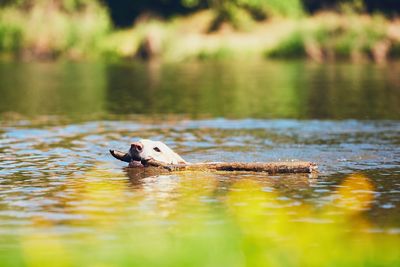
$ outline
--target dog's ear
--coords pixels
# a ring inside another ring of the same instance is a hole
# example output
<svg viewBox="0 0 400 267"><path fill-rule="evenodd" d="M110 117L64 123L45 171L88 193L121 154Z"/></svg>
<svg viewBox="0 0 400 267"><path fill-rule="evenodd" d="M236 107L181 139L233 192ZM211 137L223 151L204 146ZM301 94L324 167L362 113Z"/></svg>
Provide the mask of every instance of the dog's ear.
<svg viewBox="0 0 400 267"><path fill-rule="evenodd" d="M112 156L122 161L130 163L132 160L131 156L127 153L116 150L109 150Z"/></svg>

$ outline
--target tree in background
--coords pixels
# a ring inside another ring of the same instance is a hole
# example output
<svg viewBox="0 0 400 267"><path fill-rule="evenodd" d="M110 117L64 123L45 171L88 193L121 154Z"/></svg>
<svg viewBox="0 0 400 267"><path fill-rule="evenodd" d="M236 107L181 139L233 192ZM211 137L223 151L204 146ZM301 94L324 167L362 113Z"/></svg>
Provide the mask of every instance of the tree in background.
<svg viewBox="0 0 400 267"><path fill-rule="evenodd" d="M208 1L202 0L129 0L103 0L109 8L111 17L114 23L118 27L130 27L137 18L145 14L150 14L165 17L170 17L170 16L187 14L194 11L207 7Z"/></svg>
<svg viewBox="0 0 400 267"><path fill-rule="evenodd" d="M216 29L225 22L232 24L236 28L245 28L253 22L275 16L298 16L307 13L314 13L323 10L334 10L339 11L350 10L353 12L370 12L368 13L380 12L389 15L399 14L400 10L400 2L395 0L382 0L378 1L374 0L132 0L128 1L124 0L104 0L110 10L111 16L113 21L116 26L123 27L130 26L134 23L135 19L143 14L151 14L166 17L185 14L203 9L212 9L215 13L215 19L211 29ZM68 0L71 1L85 1L83 0ZM10 1L8 0L0 0L1 1Z"/></svg>
<svg viewBox="0 0 400 267"><path fill-rule="evenodd" d="M166 17L185 14L203 9L212 9L216 14L215 24L216 26L225 21L237 26L251 22L253 20L260 20L274 16L298 16L306 12L314 13L323 10L333 10L340 11L344 9L351 9L357 12L367 12L371 13L378 12L388 15L400 14L400 1L394 0L288 0L0 0L0 8L3 6L12 5L27 9L38 4L51 4L67 12L73 12L84 8L90 5L104 4L109 8L109 12L114 23L118 27L128 27L132 25L137 18L143 14L151 14Z"/></svg>
<svg viewBox="0 0 400 267"><path fill-rule="evenodd" d="M255 20L261 20L273 16L297 16L303 13L303 9L301 0L287 0L283 1L279 0L138 0L134 1L114 0L104 0L110 9L112 19L117 26L131 26L136 18L143 14L156 14L165 17L180 14L186 14L195 11L207 8L215 11L215 20L211 28L216 29L224 22L230 23L236 28L241 28Z"/></svg>
<svg viewBox="0 0 400 267"><path fill-rule="evenodd" d="M400 1L394 0L334 0L301 0L307 12L313 13L317 12L321 10L334 10L339 11L342 5L351 5L360 11L371 13L379 12L388 15L392 16L400 13Z"/></svg>
<svg viewBox="0 0 400 267"><path fill-rule="evenodd" d="M216 17L210 29L213 30L218 29L223 22L227 22L233 25L237 29L245 28L250 25L255 20L257 21L276 16L282 16L295 17L303 14L303 8L300 0L287 0L285 1L275 0L210 0L210 6L216 13Z"/></svg>
<svg viewBox="0 0 400 267"><path fill-rule="evenodd" d="M395 0L295 0L0 0L0 54L15 55L28 58L33 57L54 58L65 55L71 58L80 58L95 55L115 53L119 55L126 55L132 52L136 46L146 35L147 31L146 27L133 27L123 31L118 28L130 27L140 18L154 17L163 19L207 9L206 25L211 32L227 26L242 30L251 30L255 22L275 17L297 17L323 10L334 10L346 13L370 13L383 12L387 15L400 14L400 2ZM386 33L390 32L390 42L377 42L383 48L388 47L387 43L400 39L396 24L389 30L384 27L379 28L379 34L371 34L379 41ZM174 29L160 26L172 41L181 33L173 34ZM301 38L291 38L297 43L302 44ZM400 51L398 47L394 45L392 51ZM165 25L172 25L174 21L165 23ZM348 40L356 39L349 35ZM371 49L376 46L368 45ZM202 27L201 32L207 29ZM139 20L145 22L150 20ZM160 24L164 23L156 20ZM362 38L368 40L372 38Z"/></svg>

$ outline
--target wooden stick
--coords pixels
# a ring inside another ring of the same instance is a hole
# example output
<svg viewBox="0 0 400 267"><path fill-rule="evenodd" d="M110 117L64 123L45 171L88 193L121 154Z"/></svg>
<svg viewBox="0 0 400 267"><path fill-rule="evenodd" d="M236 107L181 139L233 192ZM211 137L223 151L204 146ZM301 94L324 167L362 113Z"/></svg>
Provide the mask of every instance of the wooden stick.
<svg viewBox="0 0 400 267"><path fill-rule="evenodd" d="M223 171L238 171L261 172L265 172L270 174L287 173L316 173L318 168L316 164L311 162L258 162L254 163L236 162L224 162L202 163L189 164L169 165L161 164L158 162L152 161L148 161L147 164L148 166L161 167L173 171L195 170L204 171L210 170Z"/></svg>
<svg viewBox="0 0 400 267"><path fill-rule="evenodd" d="M160 167L171 171L177 171L192 170L205 171L209 170L224 171L238 171L261 172L265 172L270 174L289 173L316 173L318 168L316 164L311 162L258 162L254 163L236 162L222 162L200 163L193 163L173 165L168 165L155 161L142 161L142 165L147 166ZM125 162L129 163L133 160L127 153L116 150L110 150L110 153L116 158ZM140 163L138 160L138 166ZM136 166L133 163L132 166Z"/></svg>
<svg viewBox="0 0 400 267"><path fill-rule="evenodd" d="M131 156L128 153L119 151L117 150L109 150L109 151L114 158L115 156L115 158L125 162L130 163L132 160Z"/></svg>

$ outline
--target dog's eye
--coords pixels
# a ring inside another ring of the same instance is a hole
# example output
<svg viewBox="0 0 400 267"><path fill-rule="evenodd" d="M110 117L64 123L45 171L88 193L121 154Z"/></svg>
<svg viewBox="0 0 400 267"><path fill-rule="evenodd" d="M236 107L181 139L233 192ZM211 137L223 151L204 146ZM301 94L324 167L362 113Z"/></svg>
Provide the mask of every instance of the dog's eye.
<svg viewBox="0 0 400 267"><path fill-rule="evenodd" d="M157 152L161 152L161 150L157 147L152 148Z"/></svg>

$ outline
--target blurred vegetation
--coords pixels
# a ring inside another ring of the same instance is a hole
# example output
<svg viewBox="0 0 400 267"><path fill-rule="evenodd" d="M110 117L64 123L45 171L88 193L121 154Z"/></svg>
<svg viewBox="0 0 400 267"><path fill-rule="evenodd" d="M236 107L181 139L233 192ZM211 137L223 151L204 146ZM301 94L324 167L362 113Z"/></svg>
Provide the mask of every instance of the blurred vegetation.
<svg viewBox="0 0 400 267"><path fill-rule="evenodd" d="M368 59L372 59L376 62L384 62L389 53L394 53L399 40L394 40L387 34L388 22L384 17L377 15L369 17L346 16L326 15L320 17L314 25L308 22L302 23L285 38L274 47L267 51L267 56L274 57L293 58L306 56L316 61L339 59L351 59L354 61L360 61Z"/></svg>
<svg viewBox="0 0 400 267"><path fill-rule="evenodd" d="M296 17L302 14L303 12L302 6L299 0L286 0L288 1L270 0L266 1L260 0L211 0L211 6L216 14L215 18L210 26L210 31L218 30L222 23L226 22L231 24L236 29L249 29L251 26L254 20L258 21L266 19L267 17L280 16Z"/></svg>
<svg viewBox="0 0 400 267"><path fill-rule="evenodd" d="M59 208L69 215L66 221L58 222L39 215L33 216L29 229L18 234L13 238L7 238L8 245L0 255L3 266L126 266L319 266L400 266L400 255L398 251L399 235L388 232L373 233L368 230L374 227L362 214L374 200L374 188L368 177L356 174L346 178L327 204L318 208L301 202L297 205L288 205L277 191L265 191L259 181L250 178L234 180L227 184L229 191L218 195L224 202L216 203L205 200L215 197L218 181L215 174L186 172L179 175L179 179L168 180L160 194L150 200L138 189L132 194L133 185L140 188L140 181L133 177L130 185L123 179L116 179L116 174L97 168L69 181L68 188L73 188L75 194L64 199ZM71 225L80 231L71 234L63 224ZM85 208L80 207L77 203L85 203ZM152 179L169 179L156 176ZM148 184L144 190L152 190Z"/></svg>
<svg viewBox="0 0 400 267"><path fill-rule="evenodd" d="M106 10L94 1L76 0L52 1L18 1L11 5L7 5L1 9L0 16L0 49L4 53L16 52L18 56L22 56L26 58L54 58L62 55L66 55L71 58L78 58L95 53L102 42L103 38L108 34L111 29L111 23Z"/></svg>
<svg viewBox="0 0 400 267"><path fill-rule="evenodd" d="M167 60L182 60L190 58L227 58L249 56L258 57L267 51L268 55L276 57L308 56L313 59L320 60L334 57L343 58L370 58L381 63L387 56L394 57L398 56L400 38L399 21L390 18L398 14L400 8L389 1L347 0L327 0L323 1L303 0L166 0L136 1L60 0L0 0L0 57L15 57L25 59L45 59L66 58L73 59L96 58L110 58L114 59L139 57L145 59L158 57ZM326 13L319 13L326 10L335 11ZM373 15L378 11L382 15ZM308 24L316 24L313 28Z"/></svg>

